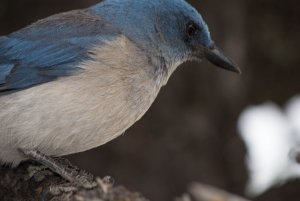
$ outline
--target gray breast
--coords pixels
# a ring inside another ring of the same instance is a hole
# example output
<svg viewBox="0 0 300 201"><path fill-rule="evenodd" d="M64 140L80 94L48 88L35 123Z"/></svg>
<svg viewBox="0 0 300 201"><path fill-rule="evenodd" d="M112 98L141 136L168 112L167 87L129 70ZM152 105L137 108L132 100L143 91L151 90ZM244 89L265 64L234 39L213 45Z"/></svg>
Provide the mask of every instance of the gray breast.
<svg viewBox="0 0 300 201"><path fill-rule="evenodd" d="M120 135L140 118L149 108L156 97L163 82L157 80L150 76L148 71L151 67L146 56L125 37L121 37L107 43L101 47L96 47L92 50L94 55L92 60L81 63L79 67L84 69L83 73L74 76L62 78L56 81L47 83L8 95L0 96L0 125L1 129L0 134L0 149L15 152L17 148L35 148L49 155L54 155L59 156L84 151L101 145L111 140ZM5 161L5 157L0 154L0 158Z"/></svg>

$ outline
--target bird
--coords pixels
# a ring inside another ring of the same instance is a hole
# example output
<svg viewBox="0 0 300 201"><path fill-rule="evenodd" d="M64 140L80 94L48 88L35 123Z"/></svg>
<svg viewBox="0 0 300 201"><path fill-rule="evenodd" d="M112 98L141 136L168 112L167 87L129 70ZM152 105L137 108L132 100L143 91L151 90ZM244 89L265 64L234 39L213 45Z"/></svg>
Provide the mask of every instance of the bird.
<svg viewBox="0 0 300 201"><path fill-rule="evenodd" d="M183 63L190 61L201 61L205 58L217 66L240 74L240 69L217 47L211 37L208 27L200 13L190 4L184 0L104 0L90 7L56 14L36 22L22 29L0 38L0 160L2 164L8 164L14 167L24 160L33 159L45 165L65 178L72 181L72 176L66 174L65 170L53 158L85 151L102 145L121 135L145 114L175 69Z"/></svg>

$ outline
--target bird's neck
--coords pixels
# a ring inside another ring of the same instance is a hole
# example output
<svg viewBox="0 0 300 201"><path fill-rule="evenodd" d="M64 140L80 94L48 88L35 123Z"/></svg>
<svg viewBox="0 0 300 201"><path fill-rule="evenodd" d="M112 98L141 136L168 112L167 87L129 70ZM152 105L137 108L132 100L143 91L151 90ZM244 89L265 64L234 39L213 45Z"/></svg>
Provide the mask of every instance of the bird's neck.
<svg viewBox="0 0 300 201"><path fill-rule="evenodd" d="M160 86L162 86L166 85L170 77L177 68L180 65L185 61L180 60L176 61L166 59L166 57L162 54L155 54L147 53L147 55L152 55L150 60L152 64L153 68L153 76Z"/></svg>

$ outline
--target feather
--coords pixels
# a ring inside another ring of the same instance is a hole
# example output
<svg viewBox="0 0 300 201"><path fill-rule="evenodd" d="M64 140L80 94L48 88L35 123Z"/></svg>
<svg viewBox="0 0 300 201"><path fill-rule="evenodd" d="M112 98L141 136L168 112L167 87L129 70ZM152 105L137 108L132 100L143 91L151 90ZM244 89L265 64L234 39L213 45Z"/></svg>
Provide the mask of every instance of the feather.
<svg viewBox="0 0 300 201"><path fill-rule="evenodd" d="M37 22L19 31L6 36L0 37L0 92L11 90L22 89L54 80L60 77L73 75L81 72L78 64L89 59L90 55L89 51L95 44L99 45L106 39L118 36L119 32L111 26L100 17L87 10L77 10L55 15Z"/></svg>

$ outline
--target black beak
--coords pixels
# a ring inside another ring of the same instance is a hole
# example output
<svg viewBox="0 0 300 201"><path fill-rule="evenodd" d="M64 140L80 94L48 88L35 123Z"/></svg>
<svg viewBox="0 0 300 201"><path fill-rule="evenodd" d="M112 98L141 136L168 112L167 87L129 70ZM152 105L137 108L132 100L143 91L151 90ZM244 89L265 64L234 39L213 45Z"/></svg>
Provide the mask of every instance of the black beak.
<svg viewBox="0 0 300 201"><path fill-rule="evenodd" d="M217 66L218 67L234 72L241 74L241 70L229 59L228 59L220 49L216 47L212 47L214 48L205 48L204 50L204 54L205 58L213 64Z"/></svg>

